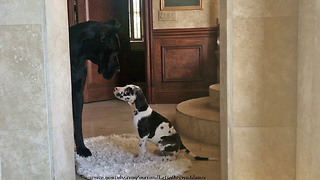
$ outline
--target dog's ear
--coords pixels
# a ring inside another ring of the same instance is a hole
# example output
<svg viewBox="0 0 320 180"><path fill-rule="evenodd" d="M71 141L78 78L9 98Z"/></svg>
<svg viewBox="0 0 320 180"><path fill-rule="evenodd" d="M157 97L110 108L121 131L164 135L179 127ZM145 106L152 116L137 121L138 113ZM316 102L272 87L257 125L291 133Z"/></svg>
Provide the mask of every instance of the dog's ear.
<svg viewBox="0 0 320 180"><path fill-rule="evenodd" d="M99 32L100 34L100 42L106 42L106 41L108 38L109 36L110 38L111 34L115 34L117 33L113 33L112 28L113 27L108 27L103 29Z"/></svg>
<svg viewBox="0 0 320 180"><path fill-rule="evenodd" d="M122 31L121 26L121 25L117 19L113 19L106 22L106 24L107 24L109 28L108 30L113 33L117 34Z"/></svg>
<svg viewBox="0 0 320 180"><path fill-rule="evenodd" d="M106 28L100 31L100 42L105 42L107 37L109 36L109 32L108 34L109 28Z"/></svg>
<svg viewBox="0 0 320 180"><path fill-rule="evenodd" d="M105 23L111 27L115 27L119 28L121 25L117 19L113 19L108 21Z"/></svg>
<svg viewBox="0 0 320 180"><path fill-rule="evenodd" d="M105 23L107 26L107 27L100 31L100 40L101 42L105 42L107 37L111 35L109 34L117 34L122 31L120 27L121 25L118 21L117 19L114 19L110 20Z"/></svg>

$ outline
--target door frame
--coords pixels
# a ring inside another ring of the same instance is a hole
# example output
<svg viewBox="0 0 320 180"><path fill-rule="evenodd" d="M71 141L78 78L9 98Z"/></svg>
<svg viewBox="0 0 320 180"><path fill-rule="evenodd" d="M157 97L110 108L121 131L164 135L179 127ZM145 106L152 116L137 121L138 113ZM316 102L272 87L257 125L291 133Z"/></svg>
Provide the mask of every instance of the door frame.
<svg viewBox="0 0 320 180"><path fill-rule="evenodd" d="M143 0L145 5L144 6L144 13L145 25L144 23L145 31L145 57L146 77L146 96L149 104L154 102L152 98L152 90L153 82L152 77L153 79L152 73L153 51L153 6L152 1L148 0Z"/></svg>

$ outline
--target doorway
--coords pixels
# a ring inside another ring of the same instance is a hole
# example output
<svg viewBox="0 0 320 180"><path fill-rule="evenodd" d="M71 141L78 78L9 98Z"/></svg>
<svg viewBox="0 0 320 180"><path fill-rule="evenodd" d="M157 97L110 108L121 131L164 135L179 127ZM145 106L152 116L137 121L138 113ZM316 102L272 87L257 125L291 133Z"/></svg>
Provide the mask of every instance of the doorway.
<svg viewBox="0 0 320 180"><path fill-rule="evenodd" d="M153 8L157 5L148 0L140 0L142 5L141 11L143 23L144 40L142 44L136 46L137 42L131 42L129 36L129 0L69 0L69 19L70 25L90 20L102 22L116 18L122 24L123 32L119 34L121 47L119 54L119 62L122 70L111 80L105 80L102 76L97 73L97 66L88 61L88 74L84 94L85 102L90 102L114 99L113 92L114 87L133 83L141 86L149 103L158 104L179 103L189 99L208 96L208 87L216 83L217 67L217 60L214 53L216 49L217 31L217 27L203 28L153 29Z"/></svg>
<svg viewBox="0 0 320 180"><path fill-rule="evenodd" d="M88 72L84 94L84 100L86 103L91 102L114 99L113 88L117 86L123 86L127 84L135 84L140 86L146 94L148 100L150 100L149 86L150 82L149 64L147 58L150 58L150 29L152 29L151 16L151 2L147 0L138 0L140 9L140 16L142 27L141 25L140 30L143 34L139 40L130 38L132 33L132 29L130 26L130 22L132 22L133 15L132 8L132 2L125 0L68 0L69 26L86 21L92 21L105 22L111 19L116 19L120 22L122 31L118 34L120 39L121 49L118 54L121 71L111 80L106 80L100 75L97 72L98 67L90 61L87 61Z"/></svg>

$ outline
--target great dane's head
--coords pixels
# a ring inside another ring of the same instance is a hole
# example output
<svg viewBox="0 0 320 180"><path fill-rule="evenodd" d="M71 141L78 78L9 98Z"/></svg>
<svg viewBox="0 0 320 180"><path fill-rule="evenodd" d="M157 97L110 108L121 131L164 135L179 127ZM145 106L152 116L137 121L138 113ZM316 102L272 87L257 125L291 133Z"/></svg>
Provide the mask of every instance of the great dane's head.
<svg viewBox="0 0 320 180"><path fill-rule="evenodd" d="M134 104L135 101L141 93L143 94L142 91L139 86L133 85L127 85L123 87L115 87L114 89L114 93L115 97L121 100L129 103L130 104Z"/></svg>
<svg viewBox="0 0 320 180"><path fill-rule="evenodd" d="M114 19L107 22L106 23L106 27L103 29L97 32L96 37L98 42L97 44L99 47L99 54L96 60L98 62L94 62L98 65L98 73L104 75L102 76L106 79L111 79L115 74L116 73L120 71L120 66L119 64L117 55L119 50L120 50L120 46L119 39L117 34L120 30L120 26L119 22L115 19Z"/></svg>

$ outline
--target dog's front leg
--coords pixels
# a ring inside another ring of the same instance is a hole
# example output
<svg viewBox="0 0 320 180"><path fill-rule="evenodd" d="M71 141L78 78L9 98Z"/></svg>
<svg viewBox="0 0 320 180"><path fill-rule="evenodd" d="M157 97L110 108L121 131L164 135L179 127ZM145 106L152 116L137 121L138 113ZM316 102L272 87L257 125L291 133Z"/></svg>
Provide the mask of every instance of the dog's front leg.
<svg viewBox="0 0 320 180"><path fill-rule="evenodd" d="M82 126L82 120L83 100L83 89L84 83L81 79L75 83L72 83L72 99L73 111L74 131L74 137L76 145L76 150L78 155L85 157L91 156L92 154L88 148L85 145L83 141Z"/></svg>
<svg viewBox="0 0 320 180"><path fill-rule="evenodd" d="M146 144L148 136L143 136L145 137L139 138L139 154L137 158L136 157L135 162L139 162L143 160L145 155L147 151Z"/></svg>

